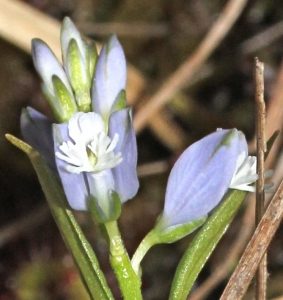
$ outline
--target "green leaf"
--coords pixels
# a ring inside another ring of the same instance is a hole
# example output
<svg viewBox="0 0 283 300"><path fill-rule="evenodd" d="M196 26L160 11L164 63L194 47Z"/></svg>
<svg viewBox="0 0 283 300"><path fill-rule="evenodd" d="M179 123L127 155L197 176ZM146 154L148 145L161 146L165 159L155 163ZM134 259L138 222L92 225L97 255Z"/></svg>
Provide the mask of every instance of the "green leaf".
<svg viewBox="0 0 283 300"><path fill-rule="evenodd" d="M183 256L177 268L172 285L169 300L185 300L187 297L198 275L219 241L228 228L245 197L248 192L237 190L232 190L207 220L195 237Z"/></svg>
<svg viewBox="0 0 283 300"><path fill-rule="evenodd" d="M90 111L90 106L91 102L90 95L90 91L91 83L88 71L88 67L81 53L78 45L76 39L71 39L67 51L67 55L65 65L66 71L68 75L71 85L74 91L76 100L79 110L79 111L88 112Z"/></svg>
<svg viewBox="0 0 283 300"><path fill-rule="evenodd" d="M47 166L44 160L40 157L39 153L30 146L22 141L11 135L7 134L6 137L11 143L27 154L31 161L38 176L39 180L53 216L58 226L66 244L69 249L78 268L83 282L92 300L105 300L114 299L112 294L107 284L96 257L90 245L76 221L71 211L68 206L63 190L59 182Z"/></svg>
<svg viewBox="0 0 283 300"><path fill-rule="evenodd" d="M88 69L90 81L92 83L94 78L95 72L96 63L98 58L98 54L97 49L95 43L91 40L87 41L89 42L85 42L86 54L86 61L90 63L86 66L88 66Z"/></svg>
<svg viewBox="0 0 283 300"><path fill-rule="evenodd" d="M159 228L159 222L152 231L154 232L155 238L155 244L166 243L172 243L177 241L183 238L191 233L201 226L203 225L207 218L207 216L205 216L201 218L188 223L186 223L170 227L164 230L160 230ZM161 224L160 224L161 227L163 225Z"/></svg>
<svg viewBox="0 0 283 300"><path fill-rule="evenodd" d="M101 208L98 203L98 201L96 197L92 196L90 196L89 203L89 210L92 216L93 220L97 223L106 223L110 221L113 221L118 219L121 213L121 201L119 196L116 192L111 190L108 194L109 200L111 207L110 211L109 216L106 216L106 215Z"/></svg>
<svg viewBox="0 0 283 300"><path fill-rule="evenodd" d="M198 228L204 223L208 216L205 216L192 222L170 227L166 229L162 229L162 222L157 222L155 226L146 236L142 241L138 248L133 256L131 263L132 263L133 268L137 274L141 275L141 271L140 264L142 260L149 250L149 249L155 245L165 243L171 243L175 242L188 235Z"/></svg>
<svg viewBox="0 0 283 300"><path fill-rule="evenodd" d="M126 92L125 90L121 90L117 96L113 105L113 111L121 110L122 109L126 108L126 101L127 103L126 96Z"/></svg>

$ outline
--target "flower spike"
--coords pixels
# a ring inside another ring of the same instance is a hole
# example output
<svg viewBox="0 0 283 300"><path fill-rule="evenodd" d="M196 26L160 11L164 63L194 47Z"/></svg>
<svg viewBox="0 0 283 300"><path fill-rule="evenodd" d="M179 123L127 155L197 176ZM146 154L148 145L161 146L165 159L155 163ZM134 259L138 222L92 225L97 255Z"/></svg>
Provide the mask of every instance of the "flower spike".
<svg viewBox="0 0 283 300"><path fill-rule="evenodd" d="M59 176L69 203L72 208L78 210L89 210L91 203L96 215L101 213L100 221L107 222L118 217L121 204L134 197L137 192L139 185L136 169L137 163L137 150L136 139L132 121L131 110L126 107L126 62L123 50L116 36L112 35L98 56L94 41L85 41L72 21L67 16L63 21L61 32L61 46L64 69L49 47L42 41L37 39L33 40L33 59L36 68L43 81L42 89L51 106L59 124L53 124L44 116L32 109L30 114L24 112L22 116L22 130L25 137L42 154L53 170ZM46 143L46 137L49 143L47 147Z"/></svg>

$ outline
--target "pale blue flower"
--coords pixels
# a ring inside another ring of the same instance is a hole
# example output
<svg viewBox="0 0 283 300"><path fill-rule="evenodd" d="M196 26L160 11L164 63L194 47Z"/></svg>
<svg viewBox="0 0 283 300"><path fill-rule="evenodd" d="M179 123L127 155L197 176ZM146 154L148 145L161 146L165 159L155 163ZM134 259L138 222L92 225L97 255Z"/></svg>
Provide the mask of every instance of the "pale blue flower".
<svg viewBox="0 0 283 300"><path fill-rule="evenodd" d="M248 158L248 146L244 134L235 129L229 130L219 130L209 135L197 142L191 145L180 157L174 166L170 174L166 191L164 212L159 222L160 226L164 229L173 226L188 223L206 216L213 208L217 206L229 188L239 188L239 183L242 190L250 190L248 184L254 182L257 178L254 167L251 169L250 161ZM242 165L247 159L248 163L248 168L243 173ZM231 184L232 178L234 183ZM252 166L254 159L252 159Z"/></svg>

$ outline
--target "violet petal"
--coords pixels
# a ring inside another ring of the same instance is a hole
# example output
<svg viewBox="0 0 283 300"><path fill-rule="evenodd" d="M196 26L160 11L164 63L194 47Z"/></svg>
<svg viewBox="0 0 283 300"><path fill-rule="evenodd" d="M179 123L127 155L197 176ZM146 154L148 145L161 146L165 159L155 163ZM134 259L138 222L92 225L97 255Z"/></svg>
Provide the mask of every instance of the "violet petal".
<svg viewBox="0 0 283 300"><path fill-rule="evenodd" d="M55 157L58 171L68 202L71 207L76 210L88 210L88 205L87 200L88 202L89 193L87 185L87 181L84 173L77 174L71 173L66 170L67 163L59 158ZM61 124L53 124L53 128L54 148L55 153L59 151L59 146L65 141L71 140L68 134L68 123L63 123Z"/></svg>
<svg viewBox="0 0 283 300"><path fill-rule="evenodd" d="M114 151L115 153L122 152L123 161L116 167L112 169L115 181L115 190L119 195L122 203L134 197L136 194L139 187L139 183L136 170L137 164L137 150L136 137L133 126L131 118L131 110L128 108L114 112L110 117L109 124L109 134L110 138L113 138L114 134L117 133L119 134L119 140L117 145Z"/></svg>
<svg viewBox="0 0 283 300"><path fill-rule="evenodd" d="M21 131L25 141L29 144L36 150L37 150L47 163L50 168L57 174L57 170L55 160L53 141L52 132L52 124L50 120L46 116L42 114L30 107L22 110L20 124L21 122Z"/></svg>
<svg viewBox="0 0 283 300"><path fill-rule="evenodd" d="M32 39L32 55L35 67L37 71L40 75L49 92L54 95L52 79L53 75L59 77L66 87L71 95L73 95L72 90L70 86L66 75L63 68L54 54L50 48L44 42L39 39Z"/></svg>
<svg viewBox="0 0 283 300"><path fill-rule="evenodd" d="M95 78L93 83L92 92L92 106L95 112L99 113L107 120L111 112L112 112L113 104L121 90L125 89L126 83L126 62L123 50L116 36L112 35L108 41L103 47L99 56L96 67L95 74Z"/></svg>

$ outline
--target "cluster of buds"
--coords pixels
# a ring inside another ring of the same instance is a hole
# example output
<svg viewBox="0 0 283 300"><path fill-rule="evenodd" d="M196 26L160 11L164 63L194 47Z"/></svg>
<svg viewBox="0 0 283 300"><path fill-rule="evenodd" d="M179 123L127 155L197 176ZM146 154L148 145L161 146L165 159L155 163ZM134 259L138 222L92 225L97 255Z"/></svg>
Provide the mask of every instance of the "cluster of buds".
<svg viewBox="0 0 283 300"><path fill-rule="evenodd" d="M54 172L59 175L68 201L72 208L78 210L89 210L90 202L94 199L94 205L99 221L106 222L117 218L120 211L119 205L135 196L139 186L136 170L137 160L137 152L136 139L132 123L131 109L126 106L125 88L126 84L126 62L123 50L115 35L111 36L98 55L94 43L83 39L75 26L69 18L64 18L61 33L61 42L63 67L59 62L49 47L42 41L38 39L33 40L32 45L33 58L35 67L42 79L42 90L51 107L58 122L54 124L43 115L31 108L24 109L21 118L21 126L23 135L26 141L39 151Z"/></svg>

